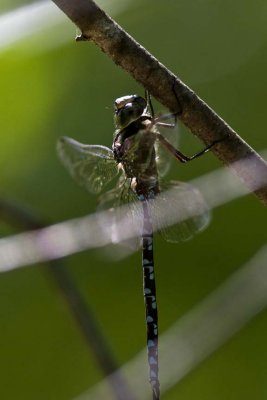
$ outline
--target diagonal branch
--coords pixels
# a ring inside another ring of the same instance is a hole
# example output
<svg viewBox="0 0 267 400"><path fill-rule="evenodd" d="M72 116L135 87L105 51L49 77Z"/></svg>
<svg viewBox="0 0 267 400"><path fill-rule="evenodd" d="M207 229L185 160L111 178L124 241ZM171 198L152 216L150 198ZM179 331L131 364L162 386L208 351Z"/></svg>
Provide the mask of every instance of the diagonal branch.
<svg viewBox="0 0 267 400"><path fill-rule="evenodd" d="M156 99L173 112L177 112L179 119L196 135L205 143L209 144L220 139L225 139L211 149L224 164L228 165L250 190L255 193L262 202L267 206L267 164L246 142L242 140L230 126L221 118L187 86L130 36L91 0L53 0L56 5L75 23L82 33L78 40L90 40L100 47L116 64L120 66L149 91ZM237 163L241 159L245 162Z"/></svg>

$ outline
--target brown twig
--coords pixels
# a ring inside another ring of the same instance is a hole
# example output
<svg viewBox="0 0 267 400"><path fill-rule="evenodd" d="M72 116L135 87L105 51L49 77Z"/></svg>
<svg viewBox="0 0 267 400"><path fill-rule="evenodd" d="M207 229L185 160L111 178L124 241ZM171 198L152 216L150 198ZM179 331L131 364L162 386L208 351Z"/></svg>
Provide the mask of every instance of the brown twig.
<svg viewBox="0 0 267 400"><path fill-rule="evenodd" d="M130 36L91 0L53 0L56 5L75 23L82 33L78 40L90 40L100 47L114 62L125 70L137 81L141 84L159 101L173 112L176 112L180 120L196 135L205 143L209 144L220 139L226 139L211 149L223 163L231 167L236 174L253 193L267 206L267 164L246 142L242 140L230 126L222 119L188 87ZM249 162L237 163L241 158L244 162L247 158Z"/></svg>

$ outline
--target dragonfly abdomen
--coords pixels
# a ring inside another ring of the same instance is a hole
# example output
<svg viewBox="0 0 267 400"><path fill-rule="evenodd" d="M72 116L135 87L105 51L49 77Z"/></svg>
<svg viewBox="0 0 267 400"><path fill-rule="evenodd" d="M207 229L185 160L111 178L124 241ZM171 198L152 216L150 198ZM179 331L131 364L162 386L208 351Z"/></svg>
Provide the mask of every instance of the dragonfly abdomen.
<svg viewBox="0 0 267 400"><path fill-rule="evenodd" d="M160 386L158 376L158 319L156 297L155 272L154 271L153 242L152 223L147 200L142 201L144 219L143 223L142 240L142 255L143 277L144 297L146 318L147 334L147 345L149 369L149 379L153 393L153 399L159 399Z"/></svg>

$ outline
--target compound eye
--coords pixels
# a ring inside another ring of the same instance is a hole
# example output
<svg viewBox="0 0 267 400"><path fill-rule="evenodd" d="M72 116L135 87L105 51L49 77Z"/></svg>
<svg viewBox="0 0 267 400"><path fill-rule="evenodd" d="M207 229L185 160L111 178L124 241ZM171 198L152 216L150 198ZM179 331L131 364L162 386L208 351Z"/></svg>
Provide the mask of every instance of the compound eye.
<svg viewBox="0 0 267 400"><path fill-rule="evenodd" d="M115 125L121 129L126 127L134 121L138 120L142 115L146 108L147 104L145 99L139 96L135 95L126 96L119 98L115 100Z"/></svg>
<svg viewBox="0 0 267 400"><path fill-rule="evenodd" d="M131 103L136 100L134 99L139 96L135 95L130 95L128 96L124 96L116 99L114 103L115 109L117 109L118 110L123 108L129 104L133 104Z"/></svg>
<svg viewBox="0 0 267 400"><path fill-rule="evenodd" d="M134 114L134 110L131 103L129 104L128 104L124 107L116 111L117 123L118 126L122 128L127 126L136 119L135 115Z"/></svg>
<svg viewBox="0 0 267 400"><path fill-rule="evenodd" d="M147 102L143 97L139 96L135 96L134 102L135 104L136 109L140 110L139 111L140 113L141 109L143 113L144 111L145 110L147 106Z"/></svg>

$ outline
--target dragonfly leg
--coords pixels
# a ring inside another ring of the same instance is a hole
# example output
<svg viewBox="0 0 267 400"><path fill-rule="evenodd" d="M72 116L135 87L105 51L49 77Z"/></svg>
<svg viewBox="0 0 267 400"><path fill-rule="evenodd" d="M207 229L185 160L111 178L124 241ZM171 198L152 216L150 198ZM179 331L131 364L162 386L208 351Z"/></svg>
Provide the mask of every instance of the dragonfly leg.
<svg viewBox="0 0 267 400"><path fill-rule="evenodd" d="M145 90L145 99L148 106L149 106L152 118L154 119L154 114L155 116L153 104L152 103L151 96L148 90L146 88Z"/></svg>
<svg viewBox="0 0 267 400"><path fill-rule="evenodd" d="M156 118L152 119L154 120L152 121L153 125L160 126L166 128L175 128L177 124L177 118L176 114L170 113L169 114L165 114ZM170 118L174 118L174 122L172 123L168 123L162 122L163 120L170 119Z"/></svg>
<svg viewBox="0 0 267 400"><path fill-rule="evenodd" d="M176 79L174 79L173 84L173 85L172 89L177 102L178 110L174 113L176 117L182 114L183 109L180 101L178 97L178 95L176 91Z"/></svg>
<svg viewBox="0 0 267 400"><path fill-rule="evenodd" d="M152 120L152 125L155 126L153 125L161 126L167 128L175 128L177 123L177 118L178 112L176 113L170 113L159 116L155 118L155 114L154 109L151 98L151 96L148 90L145 90L145 98L146 102L150 109ZM170 118L174 118L175 123L166 123L162 122L163 120L170 119Z"/></svg>
<svg viewBox="0 0 267 400"><path fill-rule="evenodd" d="M180 111L178 111L174 113L170 113L159 116L155 118L155 114L154 109L149 91L146 88L145 93L145 99L148 106L149 106L152 118L152 125L163 126L161 127L170 128L175 128L177 123L177 115L181 114L180 113ZM166 123L162 122L162 120L171 119L169 118L174 118L175 123ZM175 92L175 97L177 98L177 102L179 102L177 96Z"/></svg>
<svg viewBox="0 0 267 400"><path fill-rule="evenodd" d="M161 144L178 160L183 163L185 163L193 160L201 156L207 152L215 145L225 139L219 139L213 142L205 148L192 156L187 156L172 146L161 134L157 133L157 137Z"/></svg>

